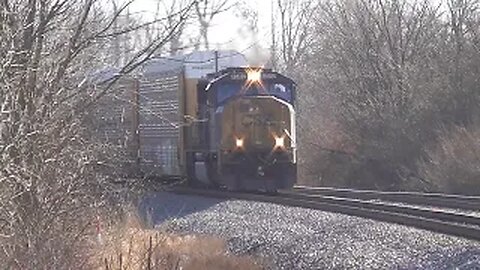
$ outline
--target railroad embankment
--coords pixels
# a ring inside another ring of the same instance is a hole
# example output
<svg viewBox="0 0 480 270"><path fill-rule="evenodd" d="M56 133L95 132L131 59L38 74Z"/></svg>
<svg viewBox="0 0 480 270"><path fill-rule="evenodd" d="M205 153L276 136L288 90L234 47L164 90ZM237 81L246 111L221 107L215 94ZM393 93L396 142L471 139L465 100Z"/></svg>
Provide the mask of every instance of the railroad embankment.
<svg viewBox="0 0 480 270"><path fill-rule="evenodd" d="M228 250L234 254L262 257L271 269L456 269L477 269L480 264L480 242L401 225L313 209L294 207L263 202L234 199L209 198L191 195L182 195L161 192L145 197L141 205L141 209L148 209L151 220L157 229L176 233L215 236L226 240Z"/></svg>

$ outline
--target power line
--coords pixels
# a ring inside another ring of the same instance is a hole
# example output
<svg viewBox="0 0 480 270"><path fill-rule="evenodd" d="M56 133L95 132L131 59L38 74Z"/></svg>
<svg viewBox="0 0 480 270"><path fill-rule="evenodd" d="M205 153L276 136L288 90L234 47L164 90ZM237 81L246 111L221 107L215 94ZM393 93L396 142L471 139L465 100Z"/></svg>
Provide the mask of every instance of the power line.
<svg viewBox="0 0 480 270"><path fill-rule="evenodd" d="M202 61L188 61L184 59L180 59L171 57L163 56L157 56L152 59L162 59L190 64L200 64L207 63L220 59L227 58L239 55L243 55L244 52L255 46L256 42L252 42L249 46L238 52L234 52L234 53L217 57L213 57Z"/></svg>

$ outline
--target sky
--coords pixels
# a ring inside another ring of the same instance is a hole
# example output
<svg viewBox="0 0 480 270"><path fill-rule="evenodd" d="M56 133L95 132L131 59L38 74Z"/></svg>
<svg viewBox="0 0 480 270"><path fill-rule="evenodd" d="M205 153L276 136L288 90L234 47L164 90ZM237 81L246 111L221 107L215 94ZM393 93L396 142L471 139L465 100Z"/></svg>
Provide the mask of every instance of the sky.
<svg viewBox="0 0 480 270"><path fill-rule="evenodd" d="M228 11L223 13L214 18L211 29L210 28L209 38L212 48L221 49L234 49L238 51L244 51L248 53L252 50L252 46L254 42L252 33L247 34L245 30L242 32L242 28L245 24L240 18L235 15L233 10ZM259 45L266 50L270 44L271 0L242 0L246 5L258 12L258 38L263 41ZM131 10L136 13L139 12L144 15L143 17L148 18L155 11L157 0L136 0L133 4ZM171 0L163 0L166 1L173 1Z"/></svg>

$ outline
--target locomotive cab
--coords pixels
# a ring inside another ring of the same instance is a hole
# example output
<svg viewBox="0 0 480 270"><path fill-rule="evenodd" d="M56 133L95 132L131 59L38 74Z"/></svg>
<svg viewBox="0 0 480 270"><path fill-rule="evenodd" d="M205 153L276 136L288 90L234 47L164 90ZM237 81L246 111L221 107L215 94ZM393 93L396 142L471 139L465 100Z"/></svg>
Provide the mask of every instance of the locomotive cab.
<svg viewBox="0 0 480 270"><path fill-rule="evenodd" d="M197 144L196 151L187 154L187 166L190 162L189 179L193 182L226 187L232 190L259 190L274 191L292 187L296 179L296 142L294 100L295 102L295 83L290 79L278 73L267 69L257 68L229 68L210 75L197 83L198 113L198 118L203 120L196 125Z"/></svg>

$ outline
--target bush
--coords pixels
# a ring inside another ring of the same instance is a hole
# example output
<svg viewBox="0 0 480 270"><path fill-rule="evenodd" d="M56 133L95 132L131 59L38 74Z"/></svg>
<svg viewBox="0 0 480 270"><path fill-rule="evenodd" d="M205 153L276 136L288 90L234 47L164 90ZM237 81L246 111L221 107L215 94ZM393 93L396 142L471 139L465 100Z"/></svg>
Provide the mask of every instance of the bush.
<svg viewBox="0 0 480 270"><path fill-rule="evenodd" d="M90 257L91 269L106 270L108 269L113 270L119 269L126 270L136 270L147 269L158 270L163 269L167 270L172 269L198 270L207 269L261 269L261 266L257 264L253 258L249 257L240 257L228 254L224 241L220 239L212 237L188 235L177 235L156 230L145 229L136 218L128 218L127 221L119 226L114 226L107 230L103 243L97 244L94 248L93 256Z"/></svg>
<svg viewBox="0 0 480 270"><path fill-rule="evenodd" d="M419 173L422 178L427 180L437 191L453 193L470 194L480 195L480 125L472 128L457 127L443 134L435 145L431 146L426 149L426 158L418 162Z"/></svg>

